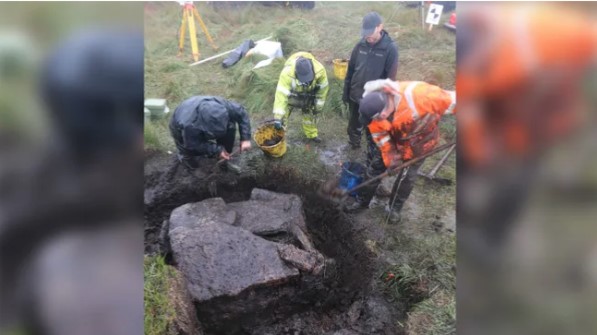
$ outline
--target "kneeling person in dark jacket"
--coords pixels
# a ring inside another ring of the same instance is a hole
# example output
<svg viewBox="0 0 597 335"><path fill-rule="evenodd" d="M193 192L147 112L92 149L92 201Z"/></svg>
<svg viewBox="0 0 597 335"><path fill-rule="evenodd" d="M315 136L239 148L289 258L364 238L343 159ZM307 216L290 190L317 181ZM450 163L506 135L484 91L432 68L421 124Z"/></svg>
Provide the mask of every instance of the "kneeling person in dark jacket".
<svg viewBox="0 0 597 335"><path fill-rule="evenodd" d="M239 104L219 97L209 96L196 96L183 101L175 110L170 123L170 130L178 150L178 156L182 163L193 170L198 167L197 159L203 157L229 160L233 149L237 123L239 128L240 140L240 153L251 148L250 138L251 134L249 117L244 107Z"/></svg>

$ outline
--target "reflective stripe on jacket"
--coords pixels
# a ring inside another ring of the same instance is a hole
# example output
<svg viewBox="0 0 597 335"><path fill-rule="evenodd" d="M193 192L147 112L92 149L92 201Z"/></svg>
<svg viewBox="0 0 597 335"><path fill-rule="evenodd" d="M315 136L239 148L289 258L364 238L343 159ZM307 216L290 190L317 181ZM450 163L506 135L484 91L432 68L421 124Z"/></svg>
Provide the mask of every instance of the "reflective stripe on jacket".
<svg viewBox="0 0 597 335"><path fill-rule="evenodd" d="M322 64L317 61L312 54L305 52L297 52L288 58L280 75L276 90L273 111L275 119L280 119L287 113L289 106L289 99L292 94L309 93L315 94L313 103L316 110L322 112L329 89L326 71ZM302 57L311 59L315 73L313 82L309 86L305 88L301 86L296 78L295 71L295 63L298 57Z"/></svg>
<svg viewBox="0 0 597 335"><path fill-rule="evenodd" d="M437 144L439 138L438 123L442 115L455 113L456 95L454 91L448 91L424 82L399 82L401 99L394 113L386 120L373 120L368 127L374 141L380 149L384 163L388 168L394 160L409 160L434 148Z"/></svg>

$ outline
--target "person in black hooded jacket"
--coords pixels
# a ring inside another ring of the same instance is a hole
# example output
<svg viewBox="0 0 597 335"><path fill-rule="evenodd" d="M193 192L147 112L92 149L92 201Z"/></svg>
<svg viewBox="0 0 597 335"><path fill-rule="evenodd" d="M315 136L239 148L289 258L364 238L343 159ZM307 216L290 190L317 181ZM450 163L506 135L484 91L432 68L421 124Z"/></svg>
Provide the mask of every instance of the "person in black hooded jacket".
<svg viewBox="0 0 597 335"><path fill-rule="evenodd" d="M233 150L237 123L239 128L240 140L240 153L251 148L250 138L251 132L249 116L244 107L237 103L219 97L209 96L194 96L182 102L175 110L170 123L170 131L177 147L179 160L188 167L193 169L198 167L197 159L201 157L216 158L229 160Z"/></svg>
<svg viewBox="0 0 597 335"><path fill-rule="evenodd" d="M361 33L362 38L356 45L352 51L344 84L343 97L343 103L348 104L349 112L349 120L347 132L349 139L349 143L353 149L360 149L363 126L359 121L359 105L364 89L365 83L372 80L383 79L388 78L395 81L398 65L398 48L396 44L384 29L381 16L375 12L369 12L363 19L363 23Z"/></svg>

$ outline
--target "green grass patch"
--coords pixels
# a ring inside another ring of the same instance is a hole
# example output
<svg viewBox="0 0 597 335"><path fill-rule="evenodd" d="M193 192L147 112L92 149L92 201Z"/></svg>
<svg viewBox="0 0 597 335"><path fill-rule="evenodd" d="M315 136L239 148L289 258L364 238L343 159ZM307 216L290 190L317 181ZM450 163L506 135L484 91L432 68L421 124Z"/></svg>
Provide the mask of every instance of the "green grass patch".
<svg viewBox="0 0 597 335"><path fill-rule="evenodd" d="M404 294L413 285L423 284L427 288L420 288L428 292L432 292L438 289L451 290L455 290L455 270L456 244L453 236L445 235L427 236L423 238L417 238L400 233L394 237L393 245L402 252L403 261L399 264L391 267L381 275L390 293L399 300Z"/></svg>
<svg viewBox="0 0 597 335"><path fill-rule="evenodd" d="M384 289L390 298L405 303L409 309L405 327L409 334L455 334L455 311L456 241L453 235L440 234L432 236L416 237L410 234L398 233L392 239L390 248L401 257L400 263L390 267L381 273L379 278L383 284Z"/></svg>
<svg viewBox="0 0 597 335"><path fill-rule="evenodd" d="M146 150L155 150L164 152L169 150L171 151L175 150L175 146L168 127L169 121L169 117L164 119L156 120L146 120L144 124L144 146Z"/></svg>
<svg viewBox="0 0 597 335"><path fill-rule="evenodd" d="M176 317L175 310L168 297L168 290L170 283L174 278L173 268L166 264L163 256L146 256L144 259L144 321L145 335L166 335L170 334L175 335L170 332L170 326Z"/></svg>
<svg viewBox="0 0 597 335"><path fill-rule="evenodd" d="M196 3L197 8L219 48L213 51L206 41L203 32L199 31L198 38L202 59L235 48L247 38L258 40L268 36L281 42L285 58L298 51L309 51L325 66L330 84L330 89L324 111L319 120L318 127L323 139L347 140L346 130L347 122L345 108L341 100L343 81L334 78L332 60L336 58L348 58L352 49L359 39L360 25L363 15L373 9L383 14L386 30L399 46L400 60L398 80L433 80L439 85L449 89L454 88L455 64L455 34L439 28L430 33L421 27L420 13L417 9L409 8L398 2L317 2L314 9L307 11L299 9L274 6L268 7L253 3L236 7L216 9L206 3ZM261 59L255 58L244 59L229 69L225 69L220 65L226 56L192 67L186 65L192 63L188 42L181 57L177 57L178 51L177 30L180 25L181 8L175 3L149 3L146 9L145 22L146 28L145 85L147 97L166 98L172 111L183 100L193 95L215 95L234 100L244 105L250 113L253 121L259 121L273 117L272 113L275 90L284 59L277 60L267 67L253 70L254 65ZM290 120L292 129L290 140L303 138L300 129L300 115L293 115Z"/></svg>
<svg viewBox="0 0 597 335"><path fill-rule="evenodd" d="M414 306L408 314L408 318L406 324L407 333L411 335L443 335L456 334L456 303L454 294L448 294L444 291L439 291L430 298L423 301Z"/></svg>
<svg viewBox="0 0 597 335"><path fill-rule="evenodd" d="M269 66L256 69L252 68L264 58L257 56L247 58L242 60L231 69L232 76L228 83L231 92L230 97L234 100L241 102L246 109L251 115L251 119L256 119L273 118L272 114L275 92L280 73L284 65L284 59L275 59Z"/></svg>

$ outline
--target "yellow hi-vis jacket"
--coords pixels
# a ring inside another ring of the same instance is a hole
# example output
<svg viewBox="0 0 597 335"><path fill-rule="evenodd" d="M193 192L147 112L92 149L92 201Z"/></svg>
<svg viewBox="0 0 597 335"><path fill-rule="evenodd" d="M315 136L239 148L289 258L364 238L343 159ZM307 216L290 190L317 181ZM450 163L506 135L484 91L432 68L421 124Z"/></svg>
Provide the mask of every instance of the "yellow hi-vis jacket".
<svg viewBox="0 0 597 335"><path fill-rule="evenodd" d="M275 95L275 100L273 110L274 118L280 120L287 114L289 107L289 98L292 99L291 95L298 93L311 93L315 95L314 103L313 107L316 113L320 113L323 109L329 88L326 71L323 65L315 59L312 54L305 52L299 52L290 56L286 62L280 75ZM295 74L295 65L297 58L302 56L312 61L314 72L314 80L309 86L305 88L300 85Z"/></svg>

